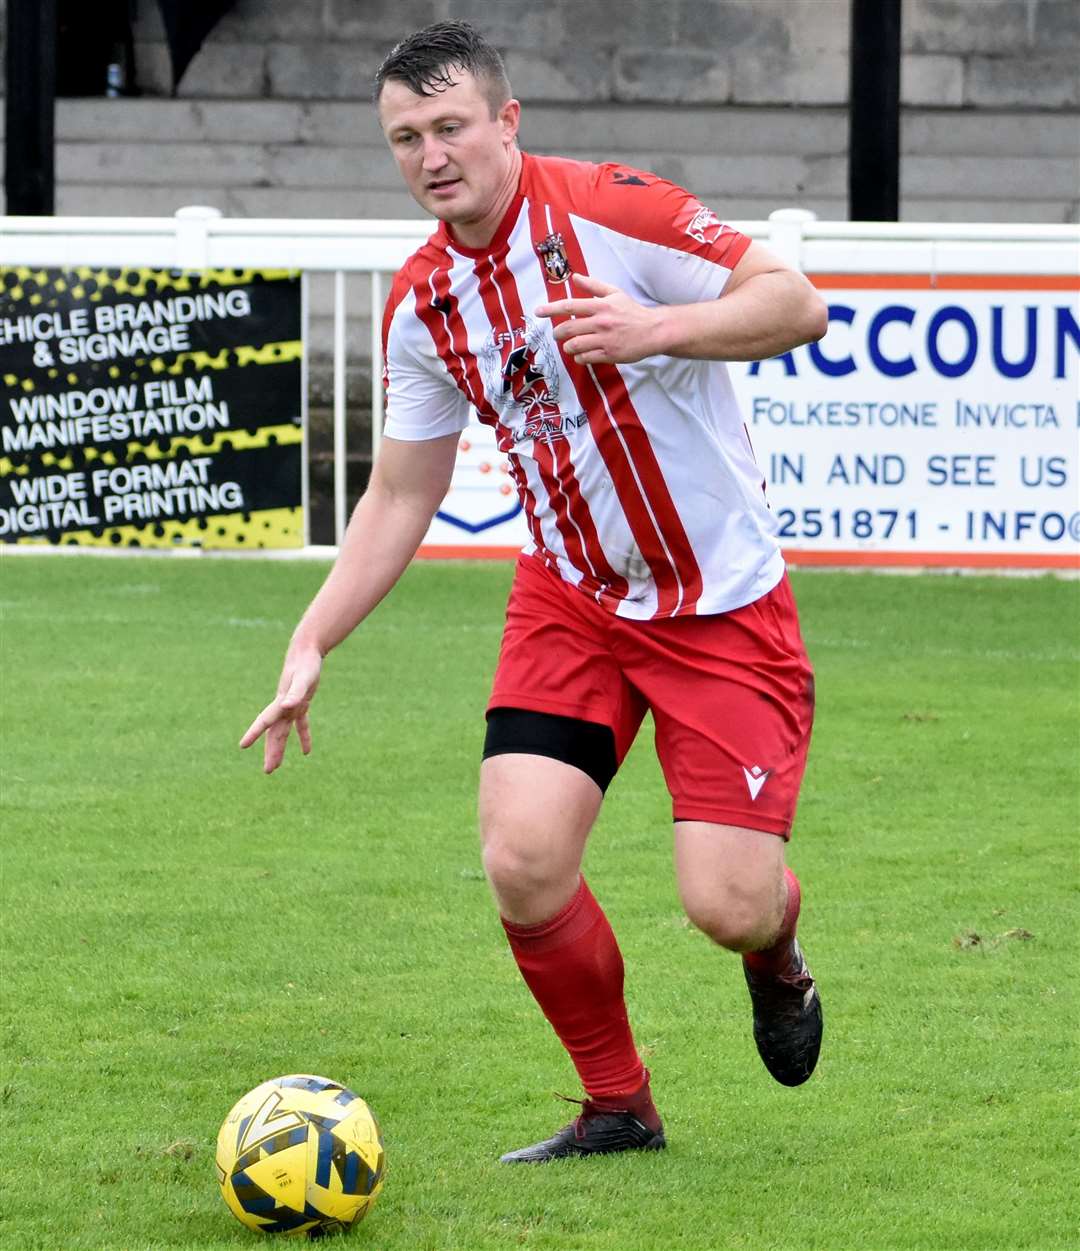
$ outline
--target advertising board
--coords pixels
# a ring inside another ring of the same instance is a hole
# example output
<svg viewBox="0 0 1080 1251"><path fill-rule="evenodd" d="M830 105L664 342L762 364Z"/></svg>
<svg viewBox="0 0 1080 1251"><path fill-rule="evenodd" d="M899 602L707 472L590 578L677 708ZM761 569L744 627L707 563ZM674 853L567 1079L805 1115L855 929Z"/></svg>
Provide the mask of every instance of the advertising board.
<svg viewBox="0 0 1080 1251"><path fill-rule="evenodd" d="M241 548L300 547L305 539L301 501L301 354L299 277L294 271L61 268L12 267L0 270L0 543L86 546Z"/></svg>
<svg viewBox="0 0 1080 1251"><path fill-rule="evenodd" d="M794 563L1060 568L1080 566L1080 280L1070 275L848 274L810 276L829 304L829 329L822 341L768 361L729 366L784 549ZM527 531L506 464L489 429L476 423L464 435L451 490L429 532L424 549L430 555L505 555L526 543Z"/></svg>

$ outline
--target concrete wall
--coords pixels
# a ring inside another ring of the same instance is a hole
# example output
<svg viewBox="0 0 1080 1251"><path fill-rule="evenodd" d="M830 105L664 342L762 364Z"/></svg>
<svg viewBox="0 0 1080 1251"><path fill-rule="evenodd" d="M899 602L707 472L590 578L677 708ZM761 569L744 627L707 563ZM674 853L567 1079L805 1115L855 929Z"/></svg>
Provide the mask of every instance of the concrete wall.
<svg viewBox="0 0 1080 1251"><path fill-rule="evenodd" d="M452 17L473 20L503 49L516 92L529 101L578 102L836 105L847 100L849 0L547 0L242 0L218 26L184 80L182 94L191 97L346 99L364 97L379 59L401 35L428 22ZM903 0L903 93L905 104L956 108L1080 108L1080 4L1075 0ZM146 88L167 93L170 83L160 21L154 0L139 0L138 63Z"/></svg>
<svg viewBox="0 0 1080 1251"><path fill-rule="evenodd" d="M368 102L82 100L59 102L57 121L58 212L65 214L170 214L183 203L210 203L229 215L303 217L418 217L422 213L404 190ZM525 104L521 143L530 151L622 160L657 172L689 187L728 218L757 219L782 206L805 206L825 218L846 218L846 111L842 108L735 107ZM1072 221L1080 211L1080 119L1069 114L907 109L902 126L901 213L904 220Z"/></svg>
<svg viewBox="0 0 1080 1251"><path fill-rule="evenodd" d="M425 22L450 16L472 18L504 49L515 90L526 103L522 143L531 150L637 163L686 184L730 218L760 218L779 205L803 204L824 217L845 217L849 0L534 0L239 0L197 54L174 101L156 0L137 0L136 47L142 99L60 101L57 118L58 211L65 214L167 214L183 203L208 202L233 215L329 217L416 216L419 212L400 186L367 100L372 73L395 38ZM1080 0L904 0L902 217L907 220L1071 221L1080 218Z"/></svg>
<svg viewBox="0 0 1080 1251"><path fill-rule="evenodd" d="M405 33L431 21L452 17L473 20L503 49L517 92L528 101L579 102L836 105L847 100L848 0L542 0L240 0L213 32L184 79L181 93L188 98L356 99L366 97L373 71L388 48ZM949 108L1080 109L1080 4L1075 0L903 0L903 97L906 104ZM156 0L136 0L137 63L141 85L150 94L169 94L172 82Z"/></svg>

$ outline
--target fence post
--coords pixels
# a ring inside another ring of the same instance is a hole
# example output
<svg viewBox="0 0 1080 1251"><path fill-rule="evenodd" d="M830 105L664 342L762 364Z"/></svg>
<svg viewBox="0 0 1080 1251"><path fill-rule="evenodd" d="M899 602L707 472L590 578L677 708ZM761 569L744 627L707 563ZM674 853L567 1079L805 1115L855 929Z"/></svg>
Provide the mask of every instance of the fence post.
<svg viewBox="0 0 1080 1251"><path fill-rule="evenodd" d="M344 270L337 270L334 274L333 391L333 470L334 492L335 542L339 548L343 541L347 520L347 444L346 425L347 421L346 318L346 283Z"/></svg>
<svg viewBox="0 0 1080 1251"><path fill-rule="evenodd" d="M383 288L381 271L376 270L371 273L371 357L372 364L371 441L372 464L377 457L380 449L384 419L383 371L381 323L383 310Z"/></svg>
<svg viewBox="0 0 1080 1251"><path fill-rule="evenodd" d="M803 209L781 209L769 214L769 247L782 259L796 268L802 269L803 236L806 225L817 220L816 214L811 211Z"/></svg>
<svg viewBox="0 0 1080 1251"><path fill-rule="evenodd" d="M223 217L221 211L211 206L193 205L179 208L175 213L176 225L176 267L182 269L203 269L209 266L209 251L208 246L209 222Z"/></svg>
<svg viewBox="0 0 1080 1251"><path fill-rule="evenodd" d="M300 281L301 317L301 426L302 433L301 454L301 502L303 521L303 543L305 548L311 546L310 431L309 392L309 335L310 313L310 281L307 269L301 270Z"/></svg>

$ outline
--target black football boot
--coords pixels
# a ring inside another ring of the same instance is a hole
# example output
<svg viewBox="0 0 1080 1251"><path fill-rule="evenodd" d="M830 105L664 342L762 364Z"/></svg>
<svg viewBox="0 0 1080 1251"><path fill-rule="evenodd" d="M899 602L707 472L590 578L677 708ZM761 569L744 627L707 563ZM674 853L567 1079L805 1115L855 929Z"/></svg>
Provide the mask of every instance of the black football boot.
<svg viewBox="0 0 1080 1251"><path fill-rule="evenodd" d="M773 975L752 972L744 960L743 967L753 1006L753 1035L762 1061L775 1080L786 1086L798 1086L810 1077L816 1065L822 1040L823 1020L820 997L798 942L793 940L792 960L788 973Z"/></svg>
<svg viewBox="0 0 1080 1251"><path fill-rule="evenodd" d="M501 1163L540 1163L563 1158L604 1154L633 1150L660 1150L667 1146L662 1125L653 1130L630 1111L614 1103L586 1098L580 1102L582 1110L579 1116L551 1138L501 1156Z"/></svg>

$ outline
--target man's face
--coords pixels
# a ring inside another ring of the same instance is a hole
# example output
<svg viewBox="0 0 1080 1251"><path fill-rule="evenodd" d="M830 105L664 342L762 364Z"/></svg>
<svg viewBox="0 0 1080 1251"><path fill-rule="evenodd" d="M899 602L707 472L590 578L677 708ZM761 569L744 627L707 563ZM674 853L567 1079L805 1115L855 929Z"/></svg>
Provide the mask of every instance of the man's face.
<svg viewBox="0 0 1080 1251"><path fill-rule="evenodd" d="M507 101L493 119L488 101L476 79L467 71L451 70L454 85L430 96L417 95L401 82L390 80L385 83L377 106L382 127L409 190L416 201L433 216L452 224L483 219L497 202L512 165L520 109L517 100Z"/></svg>

